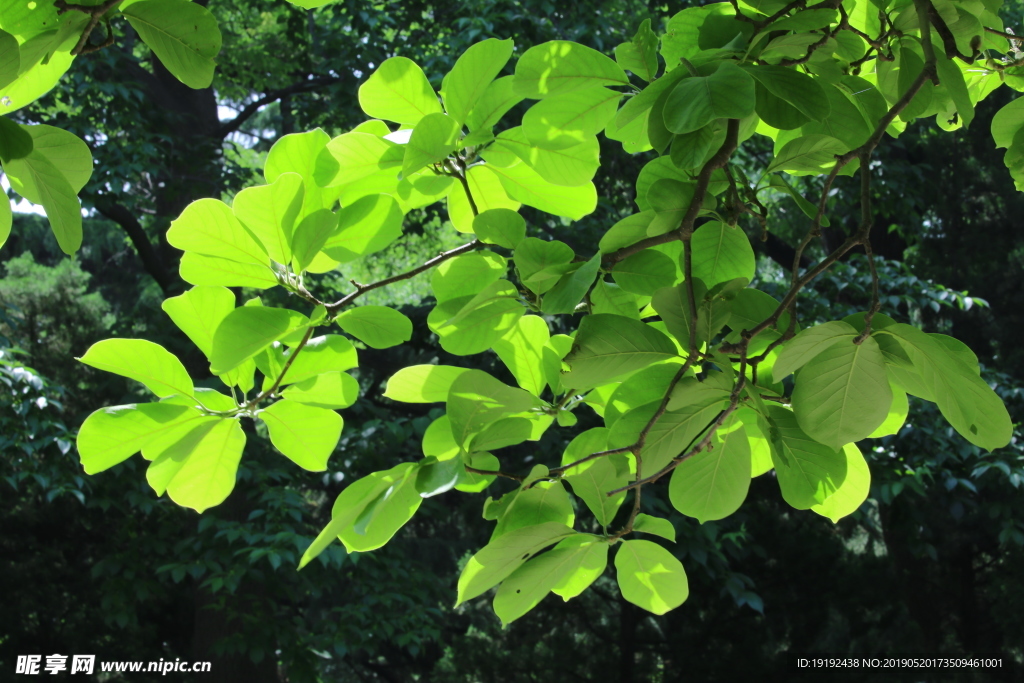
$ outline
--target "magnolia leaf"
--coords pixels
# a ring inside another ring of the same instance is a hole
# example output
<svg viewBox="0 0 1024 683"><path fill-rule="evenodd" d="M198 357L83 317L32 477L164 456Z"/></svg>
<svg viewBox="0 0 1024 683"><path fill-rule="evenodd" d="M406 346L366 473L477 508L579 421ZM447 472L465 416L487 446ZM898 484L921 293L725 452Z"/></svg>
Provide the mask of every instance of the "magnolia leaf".
<svg viewBox="0 0 1024 683"><path fill-rule="evenodd" d="M710 450L696 454L682 462L673 472L669 490L669 497L674 507L682 513L696 518L701 523L712 520L724 519L738 510L746 497L751 477L751 455L747 435L742 423L734 418L717 430L712 438Z"/></svg>
<svg viewBox="0 0 1024 683"><path fill-rule="evenodd" d="M287 309L246 306L232 310L221 322L214 333L211 357L211 371L215 374L226 372L236 367L246 360L253 357L272 343L296 331L308 326L309 320L304 315Z"/></svg>
<svg viewBox="0 0 1024 683"><path fill-rule="evenodd" d="M434 91L420 67L406 57L396 56L385 60L364 84L360 86L358 93L359 105L369 117L392 121L414 127L426 114L441 113L441 106Z"/></svg>
<svg viewBox="0 0 1024 683"><path fill-rule="evenodd" d="M811 510L837 523L840 519L857 511L867 498L870 491L871 477L868 465L856 444L848 443L843 447L842 452L847 461L846 477L837 490L822 503L810 506Z"/></svg>
<svg viewBox="0 0 1024 683"><path fill-rule="evenodd" d="M449 390L453 382L469 369L442 365L417 365L403 368L396 373L388 380L384 396L393 400L410 403L424 403L443 402L447 400Z"/></svg>
<svg viewBox="0 0 1024 683"><path fill-rule="evenodd" d="M136 339L109 339L94 343L78 361L99 369L121 375L142 383L155 394L160 397L175 395L192 395L194 387L190 377L178 358L159 345L146 340Z"/></svg>
<svg viewBox="0 0 1024 683"><path fill-rule="evenodd" d="M628 601L654 614L664 614L684 603L689 594L687 576L680 561L665 549L653 542L642 540L627 540L622 542L615 558L617 580L623 597Z"/></svg>
<svg viewBox="0 0 1024 683"><path fill-rule="evenodd" d="M521 528L502 535L492 541L469 559L459 579L456 606L481 594L504 580L531 557L541 550L573 534L572 529L556 522L549 522L539 525Z"/></svg>
<svg viewBox="0 0 1024 683"><path fill-rule="evenodd" d="M283 454L304 469L317 472L326 470L328 460L339 440L343 426L343 419L333 410L317 407L296 401L287 399L276 402L258 413L259 417L267 426L271 442Z"/></svg>
<svg viewBox="0 0 1024 683"><path fill-rule="evenodd" d="M521 56L516 65L514 85L514 92L523 97L538 99L548 96L594 86L628 85L628 78L622 68L611 59L593 49L571 41L555 40L532 47Z"/></svg>
<svg viewBox="0 0 1024 683"><path fill-rule="evenodd" d="M282 396L291 401L321 408L336 409L349 407L358 399L360 388L358 382L350 375L344 372L333 371L323 373L291 385L282 391Z"/></svg>
<svg viewBox="0 0 1024 683"><path fill-rule="evenodd" d="M195 407L158 403L146 403L103 408L95 411L87 417L78 431L77 442L83 468L87 474L97 474L127 459L151 443L181 433L182 429L190 430L205 418Z"/></svg>
<svg viewBox="0 0 1024 683"><path fill-rule="evenodd" d="M840 450L844 444L861 440L875 431L885 420L893 400L882 353L874 339L867 337L859 345L847 340L841 340L814 356L798 373L792 395L793 411L802 430L811 437L835 450Z"/></svg>
<svg viewBox="0 0 1024 683"><path fill-rule="evenodd" d="M605 383L621 375L632 373L653 363L677 356L676 347L668 337L642 322L625 317L605 314L586 316L581 323L571 351L564 361L570 365L570 372L563 377L563 383L579 392Z"/></svg>
<svg viewBox="0 0 1024 683"><path fill-rule="evenodd" d="M144 41L173 75L189 87L197 89L208 88L212 83L215 66L214 60L220 51L222 39L216 18L203 6L188 0L142 0L121 8L122 13Z"/></svg>
<svg viewBox="0 0 1024 683"><path fill-rule="evenodd" d="M394 309L382 306L363 306L346 310L335 319L341 329L373 348L380 349L387 348L401 344L410 340L412 333L412 322L402 313Z"/></svg>
<svg viewBox="0 0 1024 683"><path fill-rule="evenodd" d="M459 122L465 122L470 114L481 100L489 87L511 57L513 48L513 41L490 38L474 44L459 57L446 79L444 98L445 107L449 115Z"/></svg>

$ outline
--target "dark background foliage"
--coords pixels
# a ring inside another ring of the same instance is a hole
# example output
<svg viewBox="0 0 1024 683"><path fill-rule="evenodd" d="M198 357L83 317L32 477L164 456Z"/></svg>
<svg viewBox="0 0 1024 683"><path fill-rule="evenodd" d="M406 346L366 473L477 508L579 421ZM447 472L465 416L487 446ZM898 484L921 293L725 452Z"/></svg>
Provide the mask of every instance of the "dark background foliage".
<svg viewBox="0 0 1024 683"><path fill-rule="evenodd" d="M91 409L139 399L131 383L92 371L72 360L98 338L144 337L168 346L199 378L209 369L158 307L162 299L185 288L163 231L185 205L202 196L228 196L257 181L262 156L279 136L320 126L334 136L364 119L354 98L358 84L388 55L403 54L419 62L436 85L465 47L485 37L514 37L517 55L533 44L556 38L576 40L608 53L649 16L656 26L687 3L500 1L343 2L311 14L277 0L210 0L226 39L213 89L192 92L173 79L125 25L116 26L117 45L78 60L59 87L20 118L65 127L88 140L98 164L83 199L90 210L84 247L74 260L61 256L42 218L21 214L0 260L0 680L11 678L17 654L94 653L102 660L211 659L217 681L678 681L795 680L788 653L826 652L865 655L992 652L1024 658L1024 460L1021 438L996 453L982 453L952 433L931 405L915 400L909 423L897 436L861 443L873 471L872 496L859 512L837 524L785 506L770 473L755 480L742 510L726 520L701 525L672 511L664 494L645 496L644 506L673 520L692 589L687 604L656 618L620 600L609 575L569 604L550 596L526 617L503 630L484 598L453 610L459 563L486 542L490 524L479 517L479 500L455 491L429 500L395 540L375 553L348 555L336 545L300 573L295 568L300 554L326 521L336 493L364 474L420 457L420 437L433 416L429 408L382 399L382 383L402 365L437 360L503 372L491 357L448 358L424 325L429 302L418 279L381 294L373 302L401 307L417 326L412 342L395 350L361 352L362 401L345 413L346 428L327 474L304 473L274 453L262 439L250 439L236 490L226 503L200 516L155 497L136 458L95 477L83 476L73 445L74 431ZM984 103L971 130L945 133L924 123L878 148L883 170L874 188L885 314L960 338L975 350L1017 422L1024 413L1024 349L1021 345L1024 238L1016 227L1024 208L986 129L992 113L1013 94L1001 92ZM633 180L650 153L634 157L603 139L598 211L569 227L526 210L530 235L562 239L584 253L615 220L632 212ZM854 255L820 280L800 301L803 324L864 310L871 281L862 256ZM365 280L403 270L456 240L436 206L410 214L399 248L371 264ZM783 280L806 221L789 200L778 200L764 243L758 226L748 225L766 285ZM856 216L857 187L841 179L830 240L842 239L843 215ZM523 460L554 460L564 444L552 436L517 453ZM1010 670L960 673L926 680L1019 680ZM860 675L850 680L923 680L920 674ZM314 285L327 291L345 282L333 273Z"/></svg>

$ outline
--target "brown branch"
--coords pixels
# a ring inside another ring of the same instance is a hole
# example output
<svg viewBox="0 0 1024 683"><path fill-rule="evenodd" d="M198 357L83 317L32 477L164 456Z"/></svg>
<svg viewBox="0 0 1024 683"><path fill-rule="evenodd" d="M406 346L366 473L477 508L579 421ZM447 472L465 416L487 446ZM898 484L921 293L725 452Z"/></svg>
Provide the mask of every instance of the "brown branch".
<svg viewBox="0 0 1024 683"><path fill-rule="evenodd" d="M1020 42L1024 41L1024 35L1018 35L1011 33L1002 31L992 28L988 27L984 27L984 30L989 33L1003 37L1011 41Z"/></svg>
<svg viewBox="0 0 1024 683"><path fill-rule="evenodd" d="M315 326L309 326L300 342L292 351L284 365L279 375L270 388L262 392L249 402L246 407L251 410L261 401L274 394L282 382L287 372L311 337Z"/></svg>
<svg viewBox="0 0 1024 683"><path fill-rule="evenodd" d="M497 470L484 470L473 468L467 465L463 465L466 471L476 474L488 476L498 476L521 482L525 479L523 477L507 473Z"/></svg>
<svg viewBox="0 0 1024 683"><path fill-rule="evenodd" d="M945 51L945 56L949 59L958 58L966 63L971 64L976 60L980 53L980 45L976 46L972 43L973 54L969 56L960 52L956 40L948 26L929 0L914 0L921 28L922 38L922 47L926 50L931 49L929 26L934 26L942 41ZM924 18L922 21L922 10L924 10Z"/></svg>
<svg viewBox="0 0 1024 683"><path fill-rule="evenodd" d="M322 77L304 81L276 90L269 92L261 98L245 106L234 118L221 124L214 134L218 137L222 138L240 129L243 124L263 107L290 95L312 92L340 82L344 79L337 77Z"/></svg>
<svg viewBox="0 0 1024 683"><path fill-rule="evenodd" d="M142 225L127 207L104 195L91 196L93 205L99 213L118 224L127 234L140 258L146 271L157 283L165 296L171 296L180 286L179 281L175 278L146 234Z"/></svg>
<svg viewBox="0 0 1024 683"><path fill-rule="evenodd" d="M63 0L55 0L54 5L57 9L58 15L62 15L70 11L76 11L89 15L89 19L79 39L70 54L77 55L98 50L113 44L113 35L108 22L107 27L108 35L103 44L92 47L87 47L87 42L92 32L102 19L104 14L119 4L123 0L109 0L101 5L91 6L76 4L70 4Z"/></svg>
<svg viewBox="0 0 1024 683"><path fill-rule="evenodd" d="M439 264L454 257L467 253L484 246L478 239L470 242L440 254L414 269L385 279L377 282L366 285L355 283L356 291L351 293L331 304L326 305L329 317L335 316L338 312L357 298L369 291L411 278L430 269Z"/></svg>

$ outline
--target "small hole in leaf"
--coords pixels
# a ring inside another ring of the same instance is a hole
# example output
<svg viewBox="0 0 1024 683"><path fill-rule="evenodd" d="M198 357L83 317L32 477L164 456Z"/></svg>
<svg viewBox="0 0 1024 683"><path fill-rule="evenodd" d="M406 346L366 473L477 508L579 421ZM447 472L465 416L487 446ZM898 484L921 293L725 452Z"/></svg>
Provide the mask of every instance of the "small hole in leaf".
<svg viewBox="0 0 1024 683"><path fill-rule="evenodd" d="M978 430L976 425L972 424L970 427L970 431L971 433L976 435L978 434Z"/></svg>
<svg viewBox="0 0 1024 683"><path fill-rule="evenodd" d="M516 593L518 594L521 593L521 589L517 589Z"/></svg>
<svg viewBox="0 0 1024 683"><path fill-rule="evenodd" d="M525 560L529 558L530 554L528 553L526 553L523 557L522 559Z"/></svg>

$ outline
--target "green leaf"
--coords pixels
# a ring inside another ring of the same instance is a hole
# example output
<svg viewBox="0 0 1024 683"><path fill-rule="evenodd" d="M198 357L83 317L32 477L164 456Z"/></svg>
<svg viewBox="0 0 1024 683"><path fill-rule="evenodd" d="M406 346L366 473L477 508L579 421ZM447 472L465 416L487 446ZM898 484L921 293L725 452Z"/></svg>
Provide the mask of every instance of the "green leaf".
<svg viewBox="0 0 1024 683"><path fill-rule="evenodd" d="M510 249L515 249L519 243L524 239L526 230L525 220L517 212L502 208L495 208L481 213L473 219L473 231L482 242L494 244Z"/></svg>
<svg viewBox="0 0 1024 683"><path fill-rule="evenodd" d="M335 411L285 399L274 403L257 414L267 426L271 442L283 454L304 469L316 472L325 471L330 456L337 445L343 426L343 419Z"/></svg>
<svg viewBox="0 0 1024 683"><path fill-rule="evenodd" d="M607 282L599 278L590 296L591 306L591 312L595 314L612 314L639 319L638 304L637 297L625 290L617 284Z"/></svg>
<svg viewBox="0 0 1024 683"><path fill-rule="evenodd" d="M302 210L305 192L302 178L298 173L282 173L272 184L244 189L236 195L232 204L232 211L241 223L258 238L273 260L282 264L290 263L292 256L292 242L296 224Z"/></svg>
<svg viewBox="0 0 1024 683"><path fill-rule="evenodd" d="M77 445L85 472L91 475L108 469L137 453L149 443L179 434L183 428L187 431L193 428L197 422L205 417L193 407L160 403L145 403L103 408L89 414L77 433Z"/></svg>
<svg viewBox="0 0 1024 683"><path fill-rule="evenodd" d="M397 482L404 480L417 467L412 462L404 462L387 471L375 472L354 482L345 488L337 498L332 509L332 520L321 532L303 554L299 564L299 570L314 559L335 540L342 531L353 526L360 514L385 491Z"/></svg>
<svg viewBox="0 0 1024 683"><path fill-rule="evenodd" d="M320 374L287 387L282 393L283 397L291 401L320 408L337 409L349 407L358 399L360 388L358 382L349 374L338 371L333 371Z"/></svg>
<svg viewBox="0 0 1024 683"><path fill-rule="evenodd" d="M19 127L33 138L31 151L22 158L6 158L4 168L14 190L30 201L43 206L58 244L64 253L71 255L81 246L82 234L81 205L76 194L85 186L92 173L92 157L86 144L71 133L49 126L37 125Z"/></svg>
<svg viewBox="0 0 1024 683"><path fill-rule="evenodd" d="M668 337L638 320L613 315L588 315L581 322L572 350L565 359L572 369L563 378L563 384L581 391L603 384L619 376L629 374L654 363L677 355L676 347Z"/></svg>
<svg viewBox="0 0 1024 683"><path fill-rule="evenodd" d="M683 514L697 518L700 523L712 520L724 519L739 509L746 497L751 479L751 456L748 438L742 423L734 418L715 431L712 442L713 448L684 460L674 471L670 482L669 495L673 506Z"/></svg>
<svg viewBox="0 0 1024 683"><path fill-rule="evenodd" d="M661 537L673 542L676 541L676 529L668 519L655 517L641 513L636 516L633 526L633 531L651 534Z"/></svg>
<svg viewBox="0 0 1024 683"><path fill-rule="evenodd" d="M307 181L306 193L307 197L316 192L314 178L314 172L318 158L331 138L322 129L318 128L307 132L286 135L278 139L272 146L264 163L264 176L267 183L274 183L282 174L292 172L297 173Z"/></svg>
<svg viewBox="0 0 1024 683"><path fill-rule="evenodd" d="M432 113L426 115L416 124L406 145L402 169L403 176L407 177L426 166L443 161L454 150L460 133L460 125L456 119L443 113Z"/></svg>
<svg viewBox="0 0 1024 683"><path fill-rule="evenodd" d="M832 108L825 90L814 78L802 72L788 67L768 65L760 65L744 69L771 95L787 104L808 119L819 122L829 116ZM762 113L763 109L759 100L757 111L772 126L780 128Z"/></svg>
<svg viewBox="0 0 1024 683"><path fill-rule="evenodd" d="M571 590L574 596L579 594L603 572L607 562L608 543L594 536L579 534L564 539L553 549L523 564L504 580L496 593L493 603L495 613L506 625L524 615L532 609L553 589L571 581L576 585L562 592L567 593Z"/></svg>
<svg viewBox="0 0 1024 683"><path fill-rule="evenodd" d="M165 489L169 497L178 505L195 509L199 513L224 501L234 488L237 471L245 444L246 438L237 419L215 419L196 427L183 438L156 455L147 472L147 478L156 490Z"/></svg>
<svg viewBox="0 0 1024 683"><path fill-rule="evenodd" d="M575 518L569 495L560 481L528 483L529 476L520 489L506 494L496 505L502 509L492 536L492 540L504 534L520 528L529 527L549 522L556 522L572 528Z"/></svg>
<svg viewBox="0 0 1024 683"><path fill-rule="evenodd" d="M628 540L623 542L615 558L618 585L624 599L652 613L661 615L679 606L687 599L689 592L686 574L680 561L662 547L652 542L643 540Z"/></svg>
<svg viewBox="0 0 1024 683"><path fill-rule="evenodd" d="M505 280L495 282L477 296L466 296L448 300L438 304L428 315L427 322L429 328L438 335L442 348L455 355L469 355L483 352L508 331L525 312L523 305L515 295L515 288Z"/></svg>
<svg viewBox="0 0 1024 683"><path fill-rule="evenodd" d="M532 47L523 54L516 64L514 87L515 93L523 97L538 99L548 96L594 86L628 85L628 79L621 67L608 57L593 49L571 41L556 40Z"/></svg>
<svg viewBox="0 0 1024 683"><path fill-rule="evenodd" d="M460 577L458 585L458 596L456 606L480 595L505 579L531 557L541 550L575 533L572 529L556 522L549 522L541 525L521 528L502 535L492 541L469 559Z"/></svg>
<svg viewBox="0 0 1024 683"><path fill-rule="evenodd" d="M341 335L324 335L311 338L298 354L281 381L282 385L300 382L325 372L344 371L358 366L357 352L349 340ZM286 362L294 350L290 350L282 359L282 363ZM271 380L265 381L265 388Z"/></svg>
<svg viewBox="0 0 1024 683"><path fill-rule="evenodd" d="M348 188L359 181L373 177L381 176L387 179L395 179L404 159L405 147L375 134L353 131L338 136L321 145L316 157L313 176L317 184L324 187L340 186Z"/></svg>
<svg viewBox="0 0 1024 683"><path fill-rule="evenodd" d="M658 236L679 228L686 213L694 200L695 184L667 178L663 178L655 181L650 187L646 195L646 203L656 214L654 219L648 227L647 234L651 236ZM638 181L638 192L640 191Z"/></svg>
<svg viewBox="0 0 1024 683"><path fill-rule="evenodd" d="M743 70L731 62L723 62L712 75L686 78L680 81L669 94L665 103L663 116L665 125L670 132L681 134L697 130L719 118L743 118L754 112L756 98L753 79Z"/></svg>
<svg viewBox="0 0 1024 683"><path fill-rule="evenodd" d="M295 267L300 272L306 270L314 260L332 233L336 233L339 222L339 216L326 209L319 209L304 217L295 228L292 244Z"/></svg>
<svg viewBox="0 0 1024 683"><path fill-rule="evenodd" d="M337 1L338 0L288 0L290 3L308 10L319 8Z"/></svg>
<svg viewBox="0 0 1024 683"><path fill-rule="evenodd" d="M326 254L343 263L377 252L385 248L402 235L403 212L393 198L384 194L374 194L362 198L340 210L336 231L328 237L322 248Z"/></svg>
<svg viewBox="0 0 1024 683"><path fill-rule="evenodd" d="M497 280L507 271L508 264L505 258L491 251L481 251L462 255L444 262L435 269L431 279L431 288L436 299L440 303L478 293Z"/></svg>
<svg viewBox="0 0 1024 683"><path fill-rule="evenodd" d="M23 158L27 156L32 152L34 145L33 136L29 134L30 127L20 125L6 117L0 115L0 163L8 163L12 160Z"/></svg>
<svg viewBox="0 0 1024 683"><path fill-rule="evenodd" d="M490 209L503 208L516 211L521 207L520 201L510 197L501 181L490 166L473 166L466 172L466 180L478 212L482 213ZM448 209L450 218L455 228L462 232L471 232L476 214L461 183L454 183L448 197Z"/></svg>
<svg viewBox="0 0 1024 683"><path fill-rule="evenodd" d="M367 552L378 548L386 544L400 528L408 522L418 509L423 500L416 488L417 474L416 469L410 469L406 476L392 484L376 496L357 516L352 526L341 529L338 535L349 552Z"/></svg>
<svg viewBox="0 0 1024 683"><path fill-rule="evenodd" d="M755 256L749 240L743 230L717 221L712 221L700 226L693 234L691 244L692 254L692 269L694 277L699 278L709 287L738 278L745 278L752 282L755 271Z"/></svg>
<svg viewBox="0 0 1024 683"><path fill-rule="evenodd" d="M471 131L489 131L504 115L509 110L524 98L520 95L516 94L514 90L514 75L498 78L489 84L467 117L466 124ZM468 145L469 138L466 139Z"/></svg>
<svg viewBox="0 0 1024 683"><path fill-rule="evenodd" d="M844 454L814 440L801 430L792 412L780 406L768 405L770 417L778 432L778 447L772 450L772 459L783 498L788 504L797 509L808 509L815 505L823 503L841 487L847 475L847 459Z"/></svg>
<svg viewBox="0 0 1024 683"><path fill-rule="evenodd" d="M308 325L308 318L300 313L286 309L257 306L236 308L224 318L214 333L211 360L211 372L218 375L236 367L246 360L253 357L272 343Z"/></svg>
<svg viewBox="0 0 1024 683"><path fill-rule="evenodd" d="M600 132L616 114L618 103L622 94L599 86L590 86L549 96L532 106L523 116L522 131L531 144L543 149L560 150L582 144Z"/></svg>
<svg viewBox="0 0 1024 683"><path fill-rule="evenodd" d="M0 30L0 89L4 88L14 81L18 76L21 64L18 41L13 35L5 31Z"/></svg>
<svg viewBox="0 0 1024 683"><path fill-rule="evenodd" d="M1024 98L1018 97L999 109L992 118L991 127L992 136L996 144L996 148L1010 148L1018 131L1024 128Z"/></svg>
<svg viewBox="0 0 1024 683"><path fill-rule="evenodd" d="M893 435L897 434L906 421L909 410L909 405L906 391L901 387L890 380L890 388L893 395L893 399L885 419L883 423L874 431L868 436L871 438L880 438L884 436Z"/></svg>
<svg viewBox="0 0 1024 683"><path fill-rule="evenodd" d="M885 327L878 335L890 334L896 337L944 416L959 434L973 444L990 451L1006 445L1012 437L1012 422L1001 399L967 364L947 351L944 345L916 328L902 324L894 324Z"/></svg>
<svg viewBox="0 0 1024 683"><path fill-rule="evenodd" d="M703 400L666 413L651 427L641 453L643 476L656 473L669 464L672 459L685 453L704 432L725 406L726 402L714 395ZM635 443L657 409L661 401L656 401L635 409L624 415L615 422L609 438L609 448L627 447Z"/></svg>
<svg viewBox="0 0 1024 683"><path fill-rule="evenodd" d="M165 299L161 307L171 319L208 358L212 355L214 332L221 322L235 307L235 296L231 291L223 287L197 286L178 296Z"/></svg>
<svg viewBox="0 0 1024 683"><path fill-rule="evenodd" d="M190 377L178 358L159 345L149 341L138 339L108 339L93 344L79 360L83 363L99 369L121 375L142 383L155 394L160 397L175 395L192 395L194 387Z"/></svg>
<svg viewBox="0 0 1024 683"><path fill-rule="evenodd" d="M673 136L670 157L673 164L680 169L693 169L702 165L716 147L720 147L720 138L724 139L724 130L717 120L699 129L685 134Z"/></svg>
<svg viewBox="0 0 1024 683"><path fill-rule="evenodd" d="M791 340L785 343L780 354L773 367L774 382L780 382L788 375L802 367L816 356L841 341L852 342L858 333L854 327L844 321L831 321L803 330Z"/></svg>
<svg viewBox="0 0 1024 683"><path fill-rule="evenodd" d="M402 313L394 309L382 306L363 306L346 310L335 319L341 329L373 348L382 349L398 345L410 340L412 333L412 322Z"/></svg>
<svg viewBox="0 0 1024 683"><path fill-rule="evenodd" d="M181 258L179 274L184 281L196 286L245 287L265 289L277 286L279 283L273 271L268 266L240 262L224 258L199 254L187 251Z"/></svg>
<svg viewBox="0 0 1024 683"><path fill-rule="evenodd" d="M216 19L204 6L185 0L141 0L121 9L122 13L144 41L173 75L189 87L197 89L208 88L212 83L215 66L215 58L221 50L222 38Z"/></svg>
<svg viewBox="0 0 1024 683"><path fill-rule="evenodd" d="M659 66L657 57L658 37L651 28L651 20L648 18L643 21L631 42L621 44L615 48L615 58L619 64L647 82L653 82L657 76Z"/></svg>
<svg viewBox="0 0 1024 683"><path fill-rule="evenodd" d="M792 396L793 411L802 430L811 437L835 450L840 450L844 444L865 439L884 422L893 400L882 353L874 339L868 337L859 345L846 340L841 340L814 356L798 373Z"/></svg>
<svg viewBox="0 0 1024 683"><path fill-rule="evenodd" d="M13 213L9 202L6 195L0 199L0 247L1 249L9 237L13 222Z"/></svg>
<svg viewBox="0 0 1024 683"><path fill-rule="evenodd" d="M550 315L573 313L578 305L590 289L596 278L601 265L601 254L597 253L582 266L574 271L563 276L544 296L541 309L543 313Z"/></svg>
<svg viewBox="0 0 1024 683"><path fill-rule="evenodd" d="M615 387L607 400L604 415L606 426L612 427L621 416L632 410L661 399L667 391L682 362L678 357L643 369L631 375Z"/></svg>
<svg viewBox="0 0 1024 683"><path fill-rule="evenodd" d="M167 232L168 243L181 250L230 260L246 264L269 266L271 260L263 246L244 229L230 208L223 202L213 199L201 199L191 203L171 225Z"/></svg>
<svg viewBox="0 0 1024 683"><path fill-rule="evenodd" d="M524 390L508 386L483 371L471 370L462 374L452 382L447 399L447 412L453 435L457 444L464 447L469 444L471 438L499 419L523 413L544 404L537 398Z"/></svg>
<svg viewBox="0 0 1024 683"><path fill-rule="evenodd" d="M383 396L396 401L411 403L424 403L443 402L447 400L449 390L453 382L469 369L443 365L416 365L403 368L389 378Z"/></svg>
<svg viewBox="0 0 1024 683"><path fill-rule="evenodd" d="M836 163L836 156L843 154L847 151L846 145L833 137L817 134L802 136L788 142L781 148L767 170L768 172L777 171L784 171L794 175L827 174Z"/></svg>
<svg viewBox="0 0 1024 683"><path fill-rule="evenodd" d="M810 506L810 509L836 523L842 518L856 512L869 496L871 480L870 471L867 463L857 446L853 442L844 446L842 451L847 461L846 477L838 489L822 503Z"/></svg>
<svg viewBox="0 0 1024 683"><path fill-rule="evenodd" d="M607 527L612 522L626 495L624 491L608 497L607 492L622 487L629 483L631 477L629 462L624 454L616 454L595 459L566 470L563 476L572 487L574 494L583 500L602 527ZM564 451L561 464L565 466L598 452L606 450L609 431L607 428L594 428L580 434L571 441Z"/></svg>
<svg viewBox="0 0 1024 683"><path fill-rule="evenodd" d="M812 220L817 216L818 209L817 205L813 204L806 199L798 192L780 175L772 175L770 182L770 187L775 188L789 195L805 215ZM821 226L830 227L830 222L828 217L823 214L821 218Z"/></svg>
<svg viewBox="0 0 1024 683"><path fill-rule="evenodd" d="M458 59L446 79L444 101L447 112L459 123L465 122L471 112L484 97L486 91L511 57L513 49L513 41L490 38L477 43L466 50Z"/></svg>
<svg viewBox="0 0 1024 683"><path fill-rule="evenodd" d="M406 57L396 56L385 60L367 81L360 86L358 93L359 105L368 116L411 126L415 126L426 114L441 113L441 106L434 91L420 67Z"/></svg>
<svg viewBox="0 0 1024 683"><path fill-rule="evenodd" d="M509 168L502 168L492 165L477 168L483 173L496 176L505 193L514 200L557 216L565 216L573 220L578 220L593 212L597 205L597 197L595 185L591 182L575 187L566 187L551 183L543 179L539 173L523 162ZM477 200L481 211L485 210Z"/></svg>
<svg viewBox="0 0 1024 683"><path fill-rule="evenodd" d="M500 339L493 343L493 349L515 378L519 386L536 396L541 395L546 383L543 371L543 350L550 338L547 323L538 315L525 315Z"/></svg>
<svg viewBox="0 0 1024 683"><path fill-rule="evenodd" d="M572 187L582 185L592 180L599 166L600 148L596 136L586 137L582 142L563 149L547 149L535 145L526 137L522 127L515 127L502 132L498 137L498 142L509 149L540 175L545 180L553 184Z"/></svg>
<svg viewBox="0 0 1024 683"><path fill-rule="evenodd" d="M676 276L676 267L672 260L667 256L651 249L645 249L630 256L616 264L612 271L612 276L616 282L624 291L643 296L650 296L663 287L670 287L674 284Z"/></svg>

